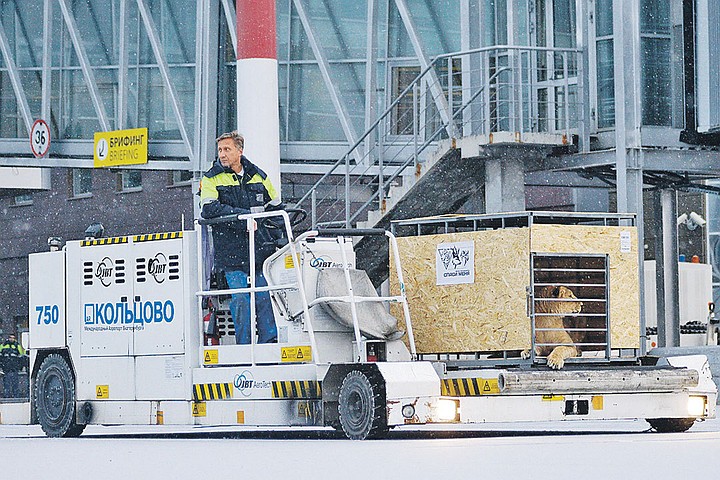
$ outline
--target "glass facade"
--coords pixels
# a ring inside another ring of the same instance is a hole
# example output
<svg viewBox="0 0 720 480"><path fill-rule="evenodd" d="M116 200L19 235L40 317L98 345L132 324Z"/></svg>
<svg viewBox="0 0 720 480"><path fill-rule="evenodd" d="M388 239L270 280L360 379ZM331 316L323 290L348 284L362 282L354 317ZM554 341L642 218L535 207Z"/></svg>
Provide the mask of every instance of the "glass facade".
<svg viewBox="0 0 720 480"><path fill-rule="evenodd" d="M597 117L597 127L601 129L614 127L615 121L614 57L613 20L612 0L597 0L595 6L596 65Z"/></svg>
<svg viewBox="0 0 720 480"><path fill-rule="evenodd" d="M147 127L152 145L151 159L189 160L198 143L196 122L210 101L217 105L212 135L235 128L236 110L235 47L232 42L235 16L218 0L54 0L47 19L44 0L0 0L0 16L14 64L0 63L0 139L23 139L28 136L27 121L12 78L17 78L32 119L41 117L43 78L49 78L49 119L55 149L62 144L62 155L87 159L87 146L96 130ZM352 143L347 125L360 137L371 120L365 117L370 107L379 113L414 79L425 59L462 50L460 46L487 47L508 45L553 48L575 48L578 36L576 0L376 0L372 20L366 2L318 0L276 0L279 77L280 134L285 160L335 161L323 148L308 150L308 143L319 147ZM518 54L523 76L534 78L522 87L522 97L533 99L513 113L511 104L520 81L500 72L487 100L495 106L492 130L514 129L513 121L522 120L522 130L542 131L575 127L579 110L565 105L579 105L576 55L547 51ZM681 2L669 0L639 0L642 124L678 128L683 126L682 31ZM590 54L595 127L600 130L613 128L615 122L613 0L591 1ZM462 104L462 89L468 87L467 61L455 59L441 70L443 88L455 110ZM197 98L203 91L197 62L207 37L218 58L209 78L217 78L217 98ZM488 56L489 69L515 68L516 58L507 50ZM206 35L197 15L216 16L217 35ZM475 12L473 26L463 27L462 8ZM421 108L435 109L432 95L420 90L425 103ZM412 122L394 126L397 132L411 130ZM44 48L49 48L50 65L43 65ZM411 103L398 106L398 116L412 107ZM50 34L44 44L44 27ZM337 99L328 93L334 89Z"/></svg>
<svg viewBox="0 0 720 480"><path fill-rule="evenodd" d="M169 89L162 79L159 60L166 62L172 86L188 132L192 136L195 114L196 0L147 0L141 4L147 9L147 16L142 15L137 2L114 0L64 0L51 3L52 15L44 20L44 0L2 0L0 4L3 25L27 102L33 117L40 118L42 99L43 57L43 28L46 21L49 31L50 115L48 119L53 141L92 140L94 132L104 130L103 121L108 129L147 127L152 140L180 140L181 136ZM13 73L3 61L0 79L0 109L3 115L0 134L4 138L25 138L28 134L9 76ZM151 36L159 41L159 56L153 48ZM122 75L124 87L121 91L119 79Z"/></svg>
<svg viewBox="0 0 720 480"><path fill-rule="evenodd" d="M641 51L643 104L642 115L643 125L672 126L672 100L673 90L671 57L672 53L670 8L670 0L641 0L640 5Z"/></svg>

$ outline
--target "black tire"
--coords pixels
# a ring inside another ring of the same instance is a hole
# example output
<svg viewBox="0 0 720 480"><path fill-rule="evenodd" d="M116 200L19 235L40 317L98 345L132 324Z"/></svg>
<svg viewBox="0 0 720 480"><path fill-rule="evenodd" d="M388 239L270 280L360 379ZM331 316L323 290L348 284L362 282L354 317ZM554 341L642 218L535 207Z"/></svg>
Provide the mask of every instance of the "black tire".
<svg viewBox="0 0 720 480"><path fill-rule="evenodd" d="M75 385L73 373L66 360L58 354L51 354L43 360L34 381L33 396L37 419L46 435L50 437L78 437L85 427L76 423L75 410Z"/></svg>
<svg viewBox="0 0 720 480"><path fill-rule="evenodd" d="M354 369L346 375L340 388L338 404L339 422L344 433L349 439L362 440L369 438L378 438L384 436L387 432L386 407L383 400L384 396L381 387L372 383L365 374Z"/></svg>
<svg viewBox="0 0 720 480"><path fill-rule="evenodd" d="M696 418L660 418L656 419L646 419L646 420L656 432L663 433L673 433L684 432L691 428L695 422Z"/></svg>

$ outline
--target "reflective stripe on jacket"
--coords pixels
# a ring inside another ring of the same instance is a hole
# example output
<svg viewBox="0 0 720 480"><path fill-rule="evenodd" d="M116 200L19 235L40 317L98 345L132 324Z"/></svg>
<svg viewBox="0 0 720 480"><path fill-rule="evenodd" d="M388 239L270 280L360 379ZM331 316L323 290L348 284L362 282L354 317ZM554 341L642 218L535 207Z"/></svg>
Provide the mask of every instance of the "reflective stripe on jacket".
<svg viewBox="0 0 720 480"><path fill-rule="evenodd" d="M264 207L279 204L278 195L267 175L244 156L240 156L244 174L240 177L230 169L222 166L218 160L204 175L201 181L201 214L203 218L213 218L226 215L249 214L252 207ZM215 255L214 264L217 271L242 270L249 273L249 256L247 226L244 221L222 224L212 225ZM265 228L259 227L255 233L256 251L256 265L261 266L263 262L272 251L268 253L262 249L262 245L272 241L272 236Z"/></svg>

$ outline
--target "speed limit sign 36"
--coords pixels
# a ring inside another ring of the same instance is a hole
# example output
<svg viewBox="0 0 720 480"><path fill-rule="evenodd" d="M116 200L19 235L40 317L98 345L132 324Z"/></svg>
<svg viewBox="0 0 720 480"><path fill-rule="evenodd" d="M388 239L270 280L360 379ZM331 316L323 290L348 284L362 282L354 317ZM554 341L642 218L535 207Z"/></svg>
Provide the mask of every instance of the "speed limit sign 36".
<svg viewBox="0 0 720 480"><path fill-rule="evenodd" d="M50 144L50 132L48 124L42 119L38 119L34 123L31 130L30 140L32 152L37 158L41 158L48 152Z"/></svg>

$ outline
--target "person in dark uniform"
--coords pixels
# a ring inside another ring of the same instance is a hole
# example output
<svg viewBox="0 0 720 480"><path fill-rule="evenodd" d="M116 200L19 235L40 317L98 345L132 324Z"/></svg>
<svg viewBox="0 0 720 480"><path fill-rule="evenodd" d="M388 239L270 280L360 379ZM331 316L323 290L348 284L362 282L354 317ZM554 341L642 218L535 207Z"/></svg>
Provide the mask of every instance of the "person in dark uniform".
<svg viewBox="0 0 720 480"><path fill-rule="evenodd" d="M244 138L235 131L217 137L218 159L201 179L201 216L206 219L223 216L254 213L280 208L279 196L266 173L243 156ZM223 273L229 288L247 288L250 269L249 240L246 222L230 222L212 225L215 271ZM251 343L250 320L250 294L233 294L229 304L235 328L236 344L247 344ZM265 292L257 292L256 297L258 343L277 343L277 331L269 294ZM258 221L255 232L255 286L268 286L262 271L263 262L275 251L272 232Z"/></svg>
<svg viewBox="0 0 720 480"><path fill-rule="evenodd" d="M4 373L3 382L5 398L20 398L19 385L19 373L27 363L27 359L24 348L18 343L14 334L10 334L5 342L0 347L0 365Z"/></svg>

